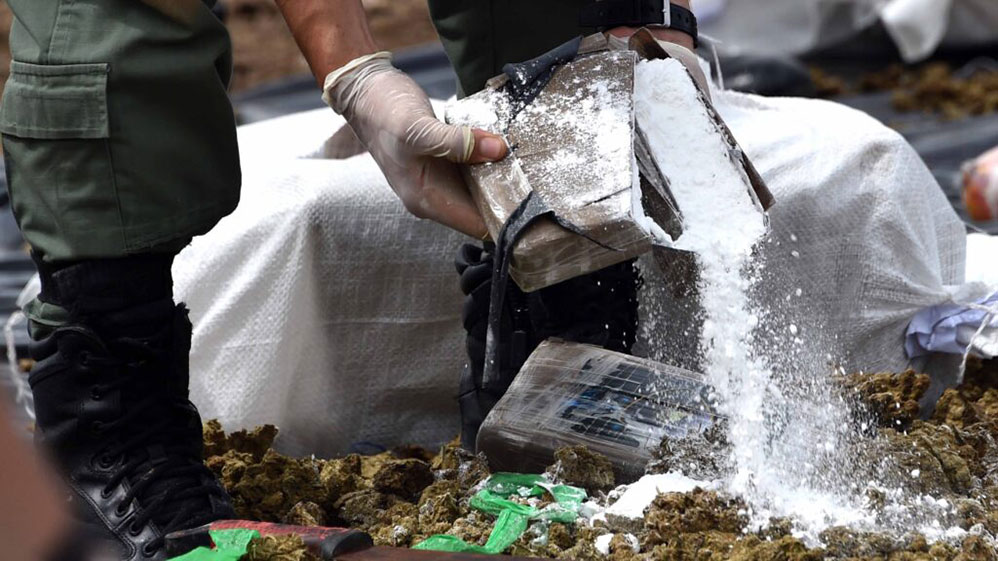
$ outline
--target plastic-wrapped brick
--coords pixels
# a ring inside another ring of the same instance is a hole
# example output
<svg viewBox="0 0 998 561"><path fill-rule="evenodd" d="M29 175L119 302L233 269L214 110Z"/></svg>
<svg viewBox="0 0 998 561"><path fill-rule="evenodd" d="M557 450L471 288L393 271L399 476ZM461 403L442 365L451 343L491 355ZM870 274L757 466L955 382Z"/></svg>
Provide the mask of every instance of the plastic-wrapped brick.
<svg viewBox="0 0 998 561"><path fill-rule="evenodd" d="M609 458L618 476L624 480L639 477L663 438L680 439L706 431L719 419L711 397L712 391L701 375L678 368L592 346L551 339L541 344L530 357L505 395L491 412L479 432L477 449L487 455L494 470L533 473L539 472L552 463L555 451L561 447L581 444Z"/></svg>

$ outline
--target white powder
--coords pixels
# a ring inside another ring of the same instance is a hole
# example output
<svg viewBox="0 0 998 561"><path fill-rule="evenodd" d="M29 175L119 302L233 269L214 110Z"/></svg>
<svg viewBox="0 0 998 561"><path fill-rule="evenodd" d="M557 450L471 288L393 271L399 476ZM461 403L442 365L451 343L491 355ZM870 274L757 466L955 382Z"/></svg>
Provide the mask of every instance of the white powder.
<svg viewBox="0 0 998 561"><path fill-rule="evenodd" d="M813 450L826 454L837 449L833 441L810 443L811 449L798 452L775 444L783 435L775 432L769 411L781 411L790 404L782 398L765 352L755 353L753 334L761 314L750 306L749 291L756 280L752 257L753 249L766 233L765 219L750 195L748 179L697 96L697 89L683 66L675 59L641 62L636 69L635 117L647 136L653 156L668 179L683 218L684 231L674 246L695 253L699 267L699 301L704 317L700 346L706 373L718 400L720 412L728 418L734 472L724 489L747 500L754 525L765 525L771 516L791 516L801 525L805 538L812 538L829 525L868 523L868 513L845 502L835 493L816 489L809 484L818 469L810 461ZM793 336L799 332L795 324L782 328Z"/></svg>
<svg viewBox="0 0 998 561"><path fill-rule="evenodd" d="M690 492L697 488L712 489L717 487L716 483L706 482L690 478L680 473L671 472L664 474L646 475L633 484L618 489L620 497L607 508L606 514L632 519L639 519L644 516L644 512L659 494L676 492L681 493Z"/></svg>
<svg viewBox="0 0 998 561"><path fill-rule="evenodd" d="M609 533L598 536L594 541L594 545L597 550L604 555L609 555L610 551L610 543L614 535Z"/></svg>
<svg viewBox="0 0 998 561"><path fill-rule="evenodd" d="M676 60L640 62L636 72L636 112L638 122L647 135L652 153L668 180L683 217L684 231L675 246L695 253L700 267L700 302L705 314L701 343L707 376L719 395L722 410L731 420L731 440L735 450L738 472L734 490L748 490L766 444L761 414L769 373L751 357L751 319L747 291L753 280L744 275L754 246L766 231L764 219L749 196L743 173L728 156L729 148L718 133L706 110L697 99L696 89L683 66Z"/></svg>
<svg viewBox="0 0 998 561"><path fill-rule="evenodd" d="M496 90L486 89L481 94L467 98L458 103L451 102L447 105L447 112L448 121L496 133L501 133L499 113L509 111L509 103L506 96L497 94Z"/></svg>
<svg viewBox="0 0 998 561"><path fill-rule="evenodd" d="M610 544L615 535L613 534L603 534L594 539L594 547L603 555L610 555ZM632 552L637 553L640 551L640 543L635 535L627 533L623 535L629 545Z"/></svg>
<svg viewBox="0 0 998 561"><path fill-rule="evenodd" d="M612 86L606 77L599 77L574 90L544 93L517 115L514 122L522 119L543 120L556 114L557 118L549 130L540 131L539 139L551 134L552 139L544 144L561 147L555 152L535 162L531 172L536 181L547 184L546 194L553 200L557 200L563 210L581 207L591 203L592 192L586 189L579 189L577 185L601 185L595 191L609 195L623 190L625 184L620 180L631 171L629 157L632 151L631 132L631 117L624 99L626 94L620 87ZM576 181L545 181L555 177L561 178L570 177ZM557 184L564 186L561 191L556 189ZM572 138L574 142L563 142Z"/></svg>
<svg viewBox="0 0 998 561"><path fill-rule="evenodd" d="M718 265L733 268L736 277L758 239L766 232L763 214L758 211L748 193L744 173L728 156L728 147L717 131L705 108L697 101L696 88L679 61L669 59L639 63L636 72L636 93L635 108L638 122L648 136L653 155L668 179L684 219L684 232L675 247L696 252L713 261L702 266Z"/></svg>

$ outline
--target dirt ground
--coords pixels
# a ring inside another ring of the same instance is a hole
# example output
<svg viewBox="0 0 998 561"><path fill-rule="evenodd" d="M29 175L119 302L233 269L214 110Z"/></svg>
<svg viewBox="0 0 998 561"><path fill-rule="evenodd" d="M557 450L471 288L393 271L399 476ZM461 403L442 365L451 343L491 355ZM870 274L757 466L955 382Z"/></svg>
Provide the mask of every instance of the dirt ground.
<svg viewBox="0 0 998 561"><path fill-rule="evenodd" d="M226 10L226 23L232 36L234 55L234 74L231 91L236 92L286 76L307 73L308 69L275 5L273 0L219 0ZM363 0L375 38L381 48L392 50L436 41L437 37L430 21L425 0ZM8 34L12 16L5 0L0 0L0 92L9 74L9 59Z"/></svg>
<svg viewBox="0 0 998 561"><path fill-rule="evenodd" d="M984 64L978 64L976 69L968 67L957 70L945 62L931 62L915 67L907 67L897 64L890 65L882 70L865 74L854 82L825 72L815 67L810 70L819 96L833 98L846 94L858 94L885 91L890 92L892 105L898 112L922 112L938 114L947 120L998 112L998 70Z"/></svg>
<svg viewBox="0 0 998 561"><path fill-rule="evenodd" d="M916 403L928 388L927 377L913 372L854 375L842 380L844 395L855 403L856 414L871 423L868 439L863 445L870 469L884 469L886 457L914 490L948 500L954 507L943 524L962 527L967 533L954 541L931 543L915 532L892 535L859 532L838 526L822 533L823 548L810 548L793 535L790 520L774 520L762 531L749 530L745 504L738 499L707 490L659 495L639 522L600 521L592 525L534 521L506 553L519 556L570 559L577 561L719 561L723 559L762 561L816 561L827 559L970 561L998 559L993 537L998 529L998 362L973 364L963 385L944 394L933 416L925 421L916 419ZM231 493L239 517L304 525L343 525L366 530L379 545L410 547L436 533L450 534L472 544L485 545L496 518L472 507L472 499L490 473L486 458L470 454L451 444L434 453L412 446L368 457L354 455L330 460L286 457L269 448L277 432L272 426L226 435L216 422L208 422L205 433L207 463ZM586 488L590 497L604 504L615 482L609 462L582 448L561 450L548 474L555 482ZM261 539L251 547L250 560L310 559L299 544ZM599 552L593 544L596 536L611 534L609 556ZM664 445L651 472L672 452ZM552 500L546 496L539 499L541 507Z"/></svg>

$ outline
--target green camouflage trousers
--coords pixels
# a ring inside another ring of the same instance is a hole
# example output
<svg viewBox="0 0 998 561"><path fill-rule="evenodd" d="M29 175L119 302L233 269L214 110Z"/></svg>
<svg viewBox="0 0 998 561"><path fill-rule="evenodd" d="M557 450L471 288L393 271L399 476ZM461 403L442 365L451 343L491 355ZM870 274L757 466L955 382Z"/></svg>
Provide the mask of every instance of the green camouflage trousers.
<svg viewBox="0 0 998 561"><path fill-rule="evenodd" d="M12 205L23 235L35 252L48 262L92 258L113 258L141 252L176 251L234 209L238 200L240 176L234 116L225 90L232 70L228 33L204 2L169 2L187 8L171 9L170 16L138 0L7 0L14 14L10 43L13 60L0 111L0 123Z"/></svg>
<svg viewBox="0 0 998 561"><path fill-rule="evenodd" d="M175 251L233 210L238 200L240 176L233 115L226 93L231 66L230 43L224 26L210 13L208 3L163 2L191 7L168 15L139 0L8 0L15 17L10 37L13 64L0 111L0 123L13 208L27 242L47 261L111 258L147 251ZM434 19L465 92L475 92L506 63L530 59L585 31L576 27L579 0L429 0Z"/></svg>

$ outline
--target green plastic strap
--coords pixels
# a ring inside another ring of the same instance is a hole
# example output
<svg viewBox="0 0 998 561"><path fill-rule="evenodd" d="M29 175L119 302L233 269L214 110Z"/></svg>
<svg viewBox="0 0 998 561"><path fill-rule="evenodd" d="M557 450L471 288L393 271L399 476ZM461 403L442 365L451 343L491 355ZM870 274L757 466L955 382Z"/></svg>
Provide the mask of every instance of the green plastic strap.
<svg viewBox="0 0 998 561"><path fill-rule="evenodd" d="M510 511L528 517L532 517L537 513L537 509L528 505L519 504L509 500L486 489L484 489L471 498L470 505L473 509L485 512L493 515L498 516L504 512Z"/></svg>
<svg viewBox="0 0 998 561"><path fill-rule="evenodd" d="M261 536L257 530L241 529L231 529L227 530L211 530L209 533L214 544L215 548L199 547L183 555L173 558L169 561L239 561L247 552L247 547L252 540Z"/></svg>
<svg viewBox="0 0 998 561"><path fill-rule="evenodd" d="M566 506L573 505L578 508L587 498L587 494L585 490L580 488L566 485L545 485L544 487L554 498L559 505Z"/></svg>
<svg viewBox="0 0 998 561"><path fill-rule="evenodd" d="M553 485L541 476L509 473L497 473L490 477L479 492L471 498L470 505L473 509L497 516L497 520L485 546L470 544L453 535L434 535L413 547L416 549L464 553L501 554L517 540L526 531L530 520L543 520L553 522L572 523L577 519L580 508L587 495L583 489L565 485ZM517 503L507 498L513 495L524 497L537 497L546 493L550 493L556 502L541 509Z"/></svg>
<svg viewBox="0 0 998 561"><path fill-rule="evenodd" d="M542 476L538 475L522 474L501 472L493 475L486 481L484 488L496 494L503 496L509 496L515 494L522 496L538 496L544 492L542 485L547 482Z"/></svg>
<svg viewBox="0 0 998 561"><path fill-rule="evenodd" d="M499 554L503 552L515 542L527 529L529 522L529 517L509 511L505 511L499 516L495 525L484 547L487 553L492 554Z"/></svg>
<svg viewBox="0 0 998 561"><path fill-rule="evenodd" d="M414 549L435 551L497 555L502 553L507 549L526 531L529 521L529 517L506 511L499 516L486 544L482 546L467 543L456 536L440 534L432 536L412 548Z"/></svg>

